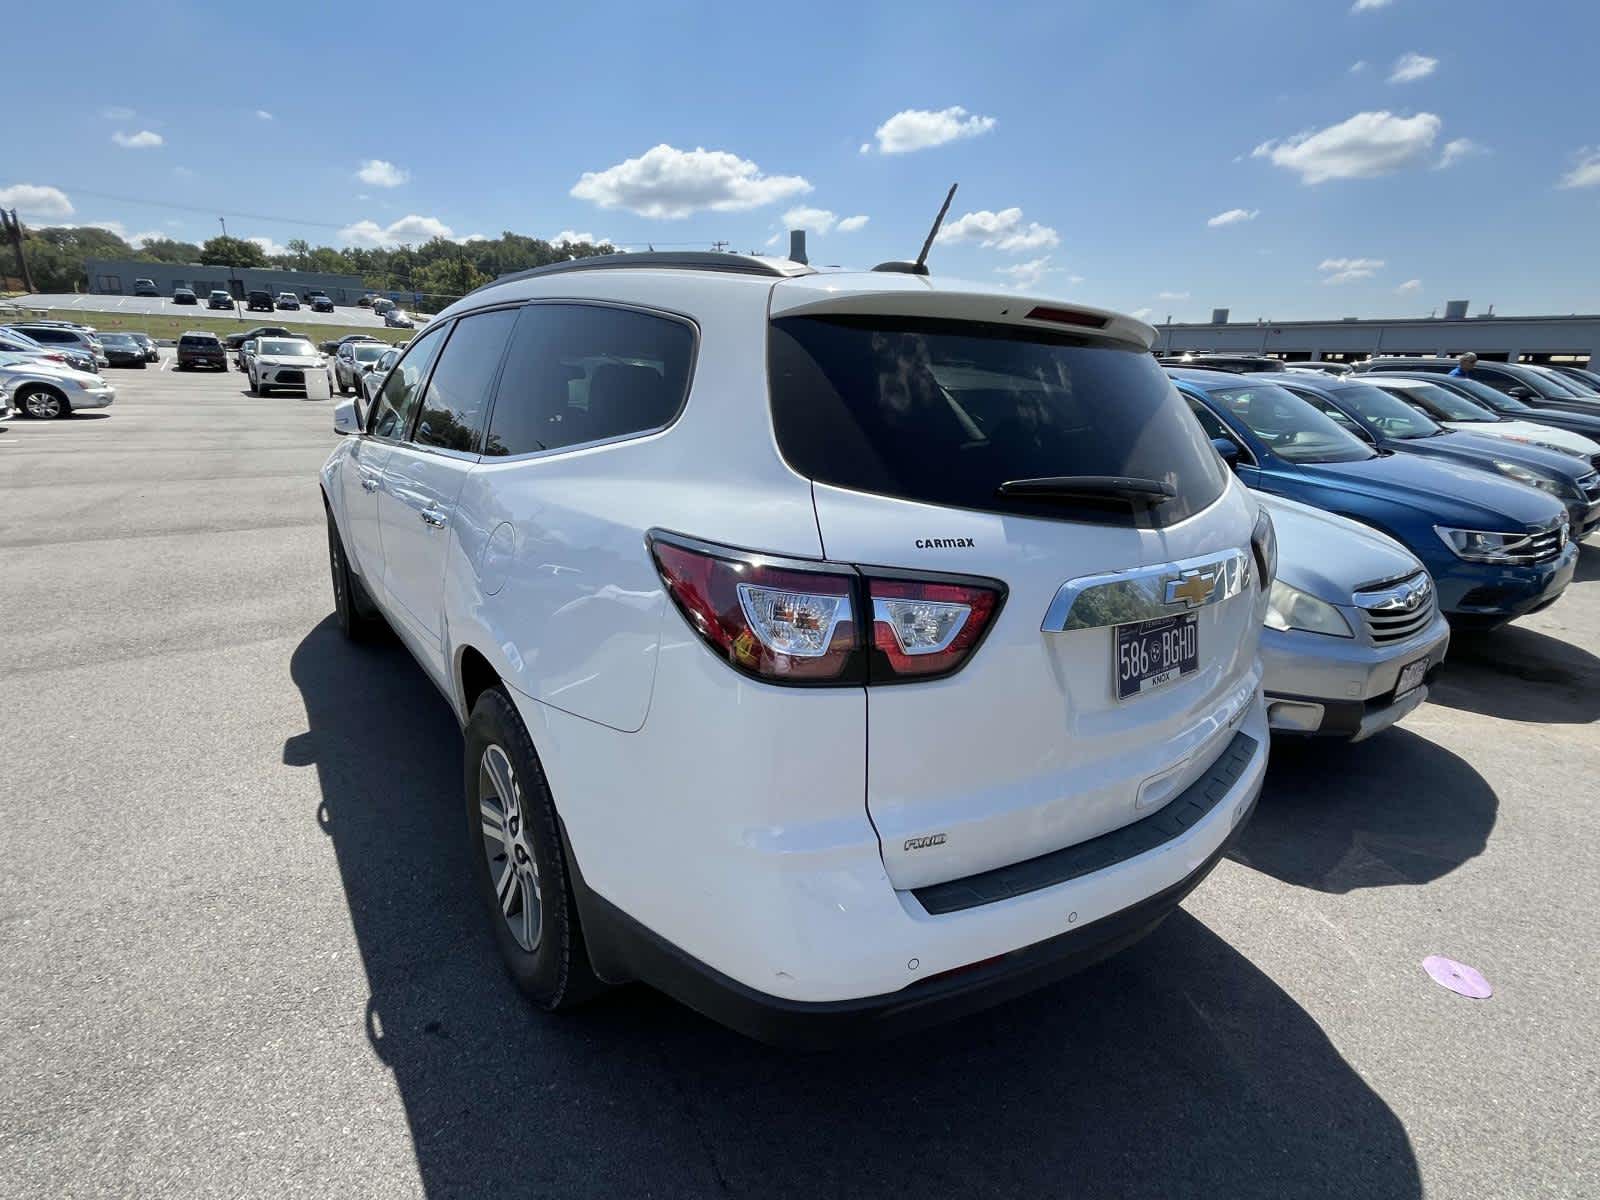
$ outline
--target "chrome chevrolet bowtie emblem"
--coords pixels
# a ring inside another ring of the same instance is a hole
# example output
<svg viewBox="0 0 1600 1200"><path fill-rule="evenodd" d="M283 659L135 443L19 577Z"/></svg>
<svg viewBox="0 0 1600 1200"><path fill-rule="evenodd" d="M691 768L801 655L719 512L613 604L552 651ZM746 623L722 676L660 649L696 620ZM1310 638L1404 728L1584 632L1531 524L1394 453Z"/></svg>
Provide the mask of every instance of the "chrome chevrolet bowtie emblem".
<svg viewBox="0 0 1600 1200"><path fill-rule="evenodd" d="M1177 579L1170 579L1166 582L1165 599L1166 604L1182 603L1191 608L1197 607L1207 602L1215 589L1220 572L1212 571L1187 574Z"/></svg>

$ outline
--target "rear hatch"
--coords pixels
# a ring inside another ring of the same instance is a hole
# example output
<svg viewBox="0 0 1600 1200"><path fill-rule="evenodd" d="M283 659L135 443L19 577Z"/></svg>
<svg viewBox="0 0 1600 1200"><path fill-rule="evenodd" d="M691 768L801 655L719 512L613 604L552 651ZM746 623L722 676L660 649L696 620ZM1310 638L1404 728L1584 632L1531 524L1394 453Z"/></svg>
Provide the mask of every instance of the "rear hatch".
<svg viewBox="0 0 1600 1200"><path fill-rule="evenodd" d="M1230 475L1148 351L1149 328L1113 314L1042 309L1009 294L951 293L922 278L852 294L824 275L774 287L769 361L774 433L787 463L811 481L825 557L956 586L962 577L998 582L1004 600L951 674L868 687L867 803L891 881L901 890L957 879L1094 838L1156 812L1219 756L1255 694L1260 591L1250 546L1256 506ZM1172 493L1157 503L1121 496L1105 476ZM999 494L1005 482L1063 477L1074 483L1042 485L1045 495ZM879 610L874 638L895 637Z"/></svg>

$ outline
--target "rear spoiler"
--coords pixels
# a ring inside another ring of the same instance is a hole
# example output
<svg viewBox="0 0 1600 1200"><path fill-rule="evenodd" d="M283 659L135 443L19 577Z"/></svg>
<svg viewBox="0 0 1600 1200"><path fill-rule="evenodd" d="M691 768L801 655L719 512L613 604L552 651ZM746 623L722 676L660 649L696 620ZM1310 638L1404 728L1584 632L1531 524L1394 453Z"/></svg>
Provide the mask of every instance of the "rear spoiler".
<svg viewBox="0 0 1600 1200"><path fill-rule="evenodd" d="M929 278L913 276L887 276L883 288L826 290L830 276L818 275L776 283L771 294L770 316L850 315L933 318L1013 325L1026 328L1074 333L1150 351L1157 332L1142 320L1111 311L1042 297L1036 298L995 290L949 290Z"/></svg>

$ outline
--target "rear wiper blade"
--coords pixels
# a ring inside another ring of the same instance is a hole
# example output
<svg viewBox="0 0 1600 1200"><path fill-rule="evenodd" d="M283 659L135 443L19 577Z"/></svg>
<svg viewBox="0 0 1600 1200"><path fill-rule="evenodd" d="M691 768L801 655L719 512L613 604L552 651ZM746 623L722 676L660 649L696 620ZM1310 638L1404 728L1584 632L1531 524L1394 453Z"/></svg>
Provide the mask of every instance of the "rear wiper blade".
<svg viewBox="0 0 1600 1200"><path fill-rule="evenodd" d="M995 491L1000 496L1051 499L1121 500L1134 505L1155 506L1176 498L1177 490L1172 484L1159 480L1140 477L1079 475L1029 478L1004 482Z"/></svg>

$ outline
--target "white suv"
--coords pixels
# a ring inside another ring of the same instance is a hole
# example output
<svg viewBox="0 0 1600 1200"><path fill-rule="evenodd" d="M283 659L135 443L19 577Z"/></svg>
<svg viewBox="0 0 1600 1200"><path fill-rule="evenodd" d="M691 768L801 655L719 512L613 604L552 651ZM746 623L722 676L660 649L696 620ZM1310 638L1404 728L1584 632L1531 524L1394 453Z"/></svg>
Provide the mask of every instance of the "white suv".
<svg viewBox="0 0 1600 1200"><path fill-rule="evenodd" d="M459 301L416 337L365 413L349 400L334 415L342 440L322 472L337 616L353 636L384 616L449 700L465 730L465 834L499 945L515 979L540 1007L565 1008L601 983L643 979L739 1030L772 1041L809 1045L924 1024L1050 982L1143 936L1212 868L1255 803L1268 751L1257 649L1276 552L1270 521L1230 474L1148 352L1154 331L1129 317L891 270L822 274L793 263L744 256L651 254L582 259L505 278Z"/></svg>

